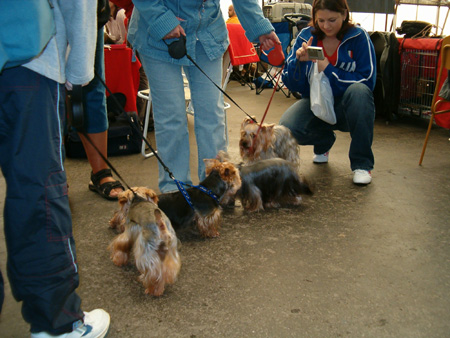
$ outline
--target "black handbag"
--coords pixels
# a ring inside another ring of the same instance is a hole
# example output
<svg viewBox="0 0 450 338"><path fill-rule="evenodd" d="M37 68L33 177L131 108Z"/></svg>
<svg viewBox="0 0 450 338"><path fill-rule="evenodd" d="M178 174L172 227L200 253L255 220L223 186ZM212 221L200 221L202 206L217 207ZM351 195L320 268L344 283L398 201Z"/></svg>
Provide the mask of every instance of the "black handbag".
<svg viewBox="0 0 450 338"><path fill-rule="evenodd" d="M139 153L142 145L142 127L138 115L134 112L123 113L115 117L114 121L110 122L108 130L108 138L107 153L108 157ZM67 135L65 142L66 156L70 158L87 158L81 139L73 128ZM141 133L137 132L138 129Z"/></svg>

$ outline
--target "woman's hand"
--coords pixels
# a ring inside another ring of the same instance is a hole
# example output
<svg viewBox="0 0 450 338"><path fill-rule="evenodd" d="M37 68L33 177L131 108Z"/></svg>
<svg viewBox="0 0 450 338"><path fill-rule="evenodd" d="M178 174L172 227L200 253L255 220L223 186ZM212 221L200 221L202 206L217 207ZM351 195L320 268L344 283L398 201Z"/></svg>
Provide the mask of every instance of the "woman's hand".
<svg viewBox="0 0 450 338"><path fill-rule="evenodd" d="M277 44L281 44L281 43L278 37L274 31L271 32L271 33L259 36L259 38L261 50L266 51L274 47L276 43Z"/></svg>
<svg viewBox="0 0 450 338"><path fill-rule="evenodd" d="M300 61L310 61L307 51L308 46L311 46L313 38L312 36L306 43L304 42L303 42L301 47L296 51L296 58Z"/></svg>
<svg viewBox="0 0 450 338"><path fill-rule="evenodd" d="M186 36L184 29L180 26L182 25L177 25L173 30L163 37L163 39L169 39L176 38L180 38L181 35Z"/></svg>
<svg viewBox="0 0 450 338"><path fill-rule="evenodd" d="M329 62L327 58L325 56L324 60L317 60L318 67L318 71L320 72L324 71L327 66L328 66Z"/></svg>

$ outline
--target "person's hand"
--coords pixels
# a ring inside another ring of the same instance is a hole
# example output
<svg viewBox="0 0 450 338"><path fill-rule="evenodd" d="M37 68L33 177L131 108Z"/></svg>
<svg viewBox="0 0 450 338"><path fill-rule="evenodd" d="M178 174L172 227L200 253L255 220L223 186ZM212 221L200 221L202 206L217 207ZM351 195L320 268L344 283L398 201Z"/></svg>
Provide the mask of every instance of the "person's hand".
<svg viewBox="0 0 450 338"><path fill-rule="evenodd" d="M310 61L307 51L308 46L311 46L313 38L312 36L306 43L304 42L303 42L301 47L296 51L296 58L300 61Z"/></svg>
<svg viewBox="0 0 450 338"><path fill-rule="evenodd" d="M163 39L166 39L179 38L181 35L186 36L184 29L180 26L182 25L177 25L173 30L163 37Z"/></svg>
<svg viewBox="0 0 450 338"><path fill-rule="evenodd" d="M274 47L276 43L277 44L281 44L281 43L278 37L274 31L271 32L271 33L259 36L260 46L261 46L261 50L266 51Z"/></svg>
<svg viewBox="0 0 450 338"><path fill-rule="evenodd" d="M318 71L320 72L324 71L327 66L328 66L329 62L327 58L325 56L324 60L317 60L318 67Z"/></svg>

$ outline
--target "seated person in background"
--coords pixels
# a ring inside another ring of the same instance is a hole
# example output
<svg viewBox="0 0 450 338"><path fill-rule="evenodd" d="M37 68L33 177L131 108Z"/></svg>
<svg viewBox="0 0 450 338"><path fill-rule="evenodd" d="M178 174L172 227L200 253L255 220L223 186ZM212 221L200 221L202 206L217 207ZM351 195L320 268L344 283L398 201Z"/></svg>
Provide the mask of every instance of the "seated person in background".
<svg viewBox="0 0 450 338"><path fill-rule="evenodd" d="M109 20L105 26L105 44L122 44L126 42L126 38L127 32L125 25L125 20L126 16L125 14L125 10L120 8L116 6L113 2L109 1L110 11L111 9L111 15Z"/></svg>
<svg viewBox="0 0 450 338"><path fill-rule="evenodd" d="M132 2L132 0L111 0L110 2L114 3L117 6L115 7L121 8L125 10L125 14L127 19L130 20L134 6Z"/></svg>
<svg viewBox="0 0 450 338"><path fill-rule="evenodd" d="M282 116L280 124L289 128L300 145L314 145L314 163L327 163L329 158L329 152L335 141L336 137L335 130L350 132L351 140L349 152L350 163L353 174L353 183L361 185L369 184L372 180L371 171L374 165L374 158L372 147L375 113L373 90L375 86L376 74L376 59L374 47L366 31L350 21L348 4L346 0L315 0L313 4L312 19L308 28L303 29L298 36L287 60L283 73L282 82L292 91L301 92L302 99L293 104ZM310 107L310 89L309 78L313 68L313 62L317 62L319 72L323 71L329 80L334 98L334 110L338 121L335 125L328 124L315 116ZM307 46L321 46L325 56L325 60L311 60L307 53Z"/></svg>
<svg viewBox="0 0 450 338"><path fill-rule="evenodd" d="M240 23L238 18L235 12L234 7L233 5L230 5L228 9L228 15L229 17L226 22L227 24L229 23L234 24L238 24Z"/></svg>

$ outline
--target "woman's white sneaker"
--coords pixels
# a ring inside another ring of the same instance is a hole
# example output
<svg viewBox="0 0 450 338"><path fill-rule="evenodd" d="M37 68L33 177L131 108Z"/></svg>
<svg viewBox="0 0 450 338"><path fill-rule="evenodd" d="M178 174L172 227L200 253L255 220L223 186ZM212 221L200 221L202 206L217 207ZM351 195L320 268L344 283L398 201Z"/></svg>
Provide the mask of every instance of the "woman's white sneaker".
<svg viewBox="0 0 450 338"><path fill-rule="evenodd" d="M366 185L370 183L371 183L372 178L371 171L359 169L357 169L353 171L354 174L353 179L353 183L355 184L362 185Z"/></svg>

